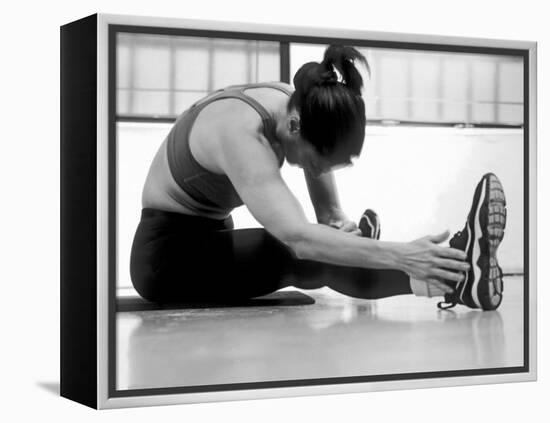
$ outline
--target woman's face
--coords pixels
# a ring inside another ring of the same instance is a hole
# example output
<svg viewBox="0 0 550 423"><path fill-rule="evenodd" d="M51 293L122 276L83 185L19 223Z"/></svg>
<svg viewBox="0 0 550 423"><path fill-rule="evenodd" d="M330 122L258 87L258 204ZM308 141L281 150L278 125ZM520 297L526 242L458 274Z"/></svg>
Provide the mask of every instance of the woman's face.
<svg viewBox="0 0 550 423"><path fill-rule="evenodd" d="M302 138L293 144L293 148L288 151L286 158L289 164L297 166L302 168L313 177L318 177L322 174L334 170L352 165L353 156L350 155L343 152L326 157L320 154L311 143Z"/></svg>
<svg viewBox="0 0 550 423"><path fill-rule="evenodd" d="M315 147L300 135L300 119L295 111L287 116L286 129L282 134L285 156L288 163L302 168L312 176L317 177L324 173L343 167L352 165L352 159L357 154L352 154L344 147L334 154L328 157L321 155Z"/></svg>

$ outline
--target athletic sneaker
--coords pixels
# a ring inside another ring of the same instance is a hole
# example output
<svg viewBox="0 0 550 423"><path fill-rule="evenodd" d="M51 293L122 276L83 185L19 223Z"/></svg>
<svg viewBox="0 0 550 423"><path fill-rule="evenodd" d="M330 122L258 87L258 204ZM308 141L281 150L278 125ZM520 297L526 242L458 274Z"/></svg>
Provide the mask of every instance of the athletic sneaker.
<svg viewBox="0 0 550 423"><path fill-rule="evenodd" d="M362 236L365 237L378 240L380 237L380 220L377 214L371 209L367 209L363 214L360 219L359 224L359 228L362 232Z"/></svg>
<svg viewBox="0 0 550 423"><path fill-rule="evenodd" d="M453 307L457 304L484 310L494 310L501 304L503 290L502 271L497 259L497 249L503 238L506 221L506 204L504 192L501 183L495 174L489 173L482 177L475 190L473 201L464 229L455 234L450 241L450 246L467 252L467 261L470 265L470 270L465 273L465 280L452 286L456 288L454 293L445 295L445 301L438 304L438 308L445 309Z"/></svg>

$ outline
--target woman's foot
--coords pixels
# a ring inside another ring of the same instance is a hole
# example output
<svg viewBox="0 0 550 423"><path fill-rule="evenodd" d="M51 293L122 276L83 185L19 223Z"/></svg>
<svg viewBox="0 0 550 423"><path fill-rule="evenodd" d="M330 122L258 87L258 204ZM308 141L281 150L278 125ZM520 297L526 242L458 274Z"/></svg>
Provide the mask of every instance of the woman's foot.
<svg viewBox="0 0 550 423"><path fill-rule="evenodd" d="M377 214L371 209L367 209L363 214L360 219L359 224L359 228L361 231L363 237L374 239L380 239L380 220Z"/></svg>
<svg viewBox="0 0 550 423"><path fill-rule="evenodd" d="M500 181L494 174L488 173L482 177L475 190L473 201L464 229L456 233L450 241L451 247L465 251L468 257L467 262L471 265L470 269L465 275L464 281L452 286L456 289L454 293L445 295L445 301L438 304L439 308L445 309L453 307L457 304L462 304L472 308L487 310L494 310L501 304L503 289L502 272L497 259L497 250L503 238L506 221L506 204L504 192Z"/></svg>

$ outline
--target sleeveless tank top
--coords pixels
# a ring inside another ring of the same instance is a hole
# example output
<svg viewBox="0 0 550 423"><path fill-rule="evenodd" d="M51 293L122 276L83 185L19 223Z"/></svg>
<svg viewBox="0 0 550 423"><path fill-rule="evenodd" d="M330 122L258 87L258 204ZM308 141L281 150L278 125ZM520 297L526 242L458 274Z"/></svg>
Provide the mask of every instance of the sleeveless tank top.
<svg viewBox="0 0 550 423"><path fill-rule="evenodd" d="M216 91L205 100L200 100L194 104L179 117L167 137L167 155L170 171L174 179L181 189L195 202L203 206L212 214L220 216L228 216L233 209L244 204L227 176L216 174L206 169L197 162L191 152L189 142L189 135L196 117L204 107L213 102L222 99L233 98L241 100L253 107L260 115L263 122L263 131L268 141L272 144L277 142L275 135L275 122L266 109L256 100L245 94L245 90L251 88L272 88L283 92L290 96L293 93L284 87L271 83L254 83L250 84L230 86ZM190 209L197 209L197 204L182 204ZM281 160L279 166L283 165Z"/></svg>

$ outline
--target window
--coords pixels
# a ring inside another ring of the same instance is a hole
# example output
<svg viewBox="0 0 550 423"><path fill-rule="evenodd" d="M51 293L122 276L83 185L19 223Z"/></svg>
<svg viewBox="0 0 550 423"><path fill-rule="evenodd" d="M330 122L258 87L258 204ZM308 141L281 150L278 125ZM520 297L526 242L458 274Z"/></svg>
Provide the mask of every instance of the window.
<svg viewBox="0 0 550 423"><path fill-rule="evenodd" d="M246 40L119 33L117 48L117 115L119 119L137 118L156 119L173 119L197 100L215 90L228 85L266 81L280 81L280 68L279 43L253 40Z"/></svg>

